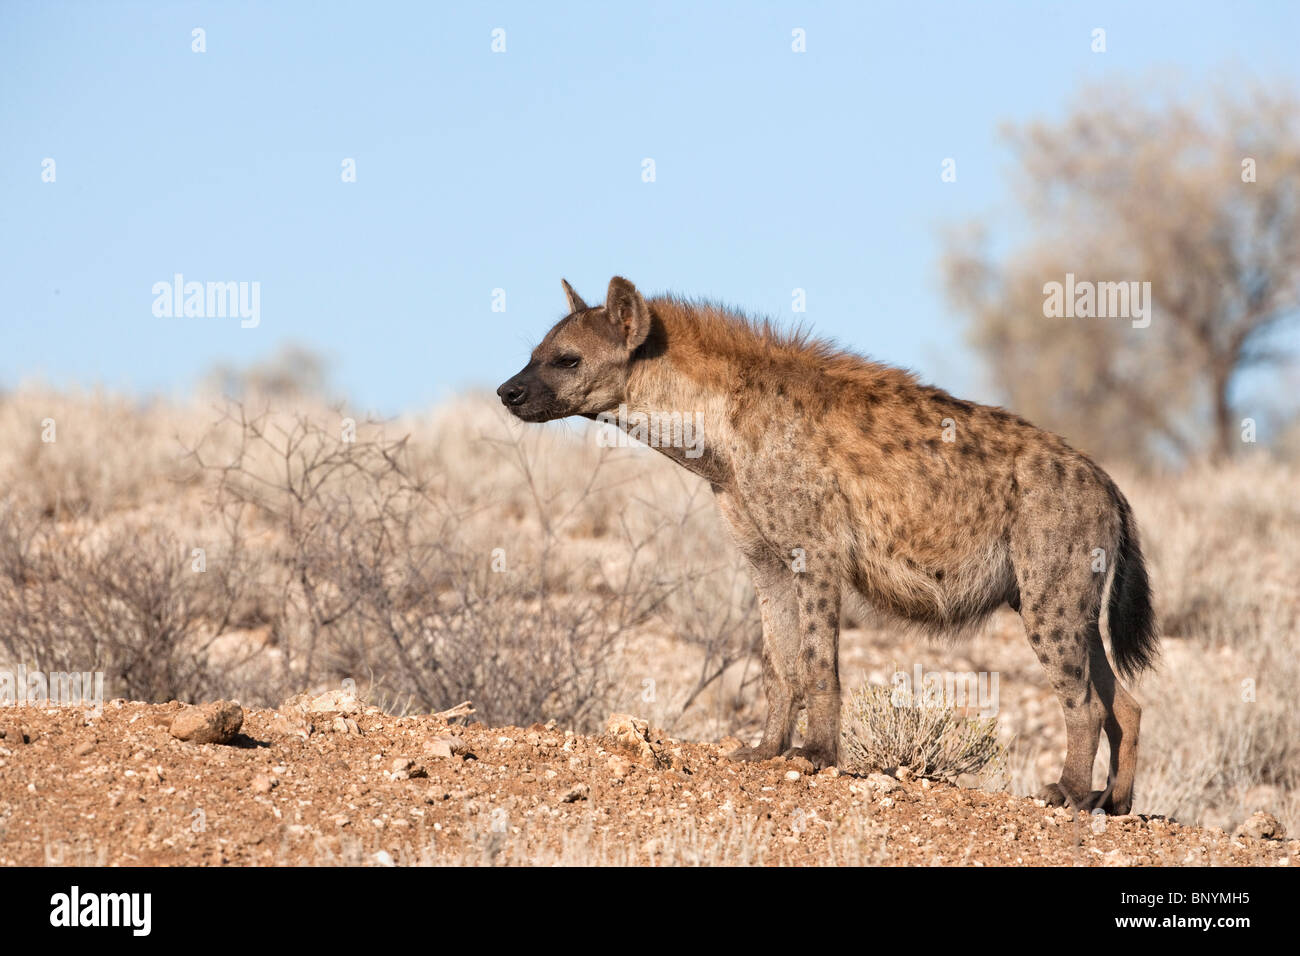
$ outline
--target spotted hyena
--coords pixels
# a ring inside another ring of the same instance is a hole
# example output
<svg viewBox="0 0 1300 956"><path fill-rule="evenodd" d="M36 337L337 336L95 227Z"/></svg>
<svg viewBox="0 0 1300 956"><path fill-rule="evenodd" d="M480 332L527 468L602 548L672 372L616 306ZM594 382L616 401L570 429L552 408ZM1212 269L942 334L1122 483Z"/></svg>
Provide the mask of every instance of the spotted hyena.
<svg viewBox="0 0 1300 956"><path fill-rule="evenodd" d="M761 609L767 718L760 743L732 755L744 761L803 755L819 768L837 763L840 733L838 638L841 597L847 586L883 612L939 631L962 632L1005 603L1015 609L1064 709L1069 744L1062 777L1042 795L1053 803L1128 812L1131 804L1141 708L1114 676L1098 626L1105 606L1112 654L1119 671L1130 678L1152 664L1157 644L1148 582L1131 508L1108 474L1063 440L1004 410L963 401L897 370L714 306L667 297L646 300L629 281L615 277L603 305L589 306L564 282L570 312L548 332L526 366L497 390L505 406L521 420L539 422L577 415L595 419L619 409L647 415L668 410L692 411L703 425L692 455L667 441L658 449L709 482L736 544L749 562ZM1107 791L1091 792L1092 770L1102 728L1111 743ZM798 709L808 708L807 732L802 747L790 747Z"/></svg>

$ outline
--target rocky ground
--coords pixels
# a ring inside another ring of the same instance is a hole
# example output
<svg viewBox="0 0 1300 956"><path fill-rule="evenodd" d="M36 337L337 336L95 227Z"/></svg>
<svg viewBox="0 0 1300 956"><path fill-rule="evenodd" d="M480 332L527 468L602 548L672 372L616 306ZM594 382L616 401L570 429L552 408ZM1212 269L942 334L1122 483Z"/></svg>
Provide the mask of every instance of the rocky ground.
<svg viewBox="0 0 1300 956"><path fill-rule="evenodd" d="M1282 865L1300 863L1300 841L1279 837L1274 822L1260 814L1232 834L1153 817L1087 818L1016 796L880 774L859 777L779 760L757 765L735 764L723 755L739 742L684 743L664 738L639 720L615 715L602 736L582 737L551 726L488 728L454 716L389 716L341 694L296 698L273 711L210 706L200 714L175 702L159 706L112 700L98 716L78 709L25 707L0 710L0 864L199 865L607 864Z"/></svg>

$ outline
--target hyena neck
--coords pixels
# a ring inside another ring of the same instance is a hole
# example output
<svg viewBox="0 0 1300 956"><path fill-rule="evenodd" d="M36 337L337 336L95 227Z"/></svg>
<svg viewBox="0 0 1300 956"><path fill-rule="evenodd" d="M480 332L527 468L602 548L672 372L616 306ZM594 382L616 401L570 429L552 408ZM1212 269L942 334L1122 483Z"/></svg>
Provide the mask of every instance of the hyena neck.
<svg viewBox="0 0 1300 956"><path fill-rule="evenodd" d="M670 346L651 356L637 360L629 377L626 402L608 413L605 419L694 473L716 484L726 484L731 478L731 465L726 451L730 426L727 417L727 398L724 392L692 372Z"/></svg>

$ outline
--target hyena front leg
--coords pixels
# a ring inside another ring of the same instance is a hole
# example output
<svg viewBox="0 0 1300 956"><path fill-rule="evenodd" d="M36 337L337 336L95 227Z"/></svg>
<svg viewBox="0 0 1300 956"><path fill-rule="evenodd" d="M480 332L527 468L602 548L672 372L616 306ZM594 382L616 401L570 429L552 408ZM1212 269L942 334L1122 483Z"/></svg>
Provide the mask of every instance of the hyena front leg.
<svg viewBox="0 0 1300 956"><path fill-rule="evenodd" d="M839 577L825 561L809 560L807 570L795 575L795 589L797 598L799 645L796 674L797 684L807 708L807 731L803 745L785 752L787 756L804 756L818 769L837 765L840 739L841 694L838 670L838 649L841 588ZM820 558L823 552L816 552L814 558Z"/></svg>
<svg viewBox="0 0 1300 956"><path fill-rule="evenodd" d="M721 513L738 548L748 561L759 605L762 625L763 686L767 711L762 738L756 747L743 747L729 755L734 759L747 760L765 760L778 756L790 746L798 700L796 682L796 656L799 645L799 619L793 570L765 540L731 492L716 485L713 490Z"/></svg>
<svg viewBox="0 0 1300 956"><path fill-rule="evenodd" d="M741 748L730 755L734 760L765 760L778 756L789 748L799 699L796 684L796 661L799 619L794 574L775 556L762 556L750 559L763 629L763 685L767 711L762 738L757 746Z"/></svg>

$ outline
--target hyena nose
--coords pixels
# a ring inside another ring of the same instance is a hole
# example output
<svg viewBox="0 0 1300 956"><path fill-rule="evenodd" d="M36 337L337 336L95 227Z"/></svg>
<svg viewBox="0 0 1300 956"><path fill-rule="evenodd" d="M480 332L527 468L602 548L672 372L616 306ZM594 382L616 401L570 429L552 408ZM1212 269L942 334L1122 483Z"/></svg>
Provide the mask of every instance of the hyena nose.
<svg viewBox="0 0 1300 956"><path fill-rule="evenodd" d="M516 406L521 404L526 400L527 394L527 390L526 386L508 381L500 386L497 390L497 393L505 405Z"/></svg>

